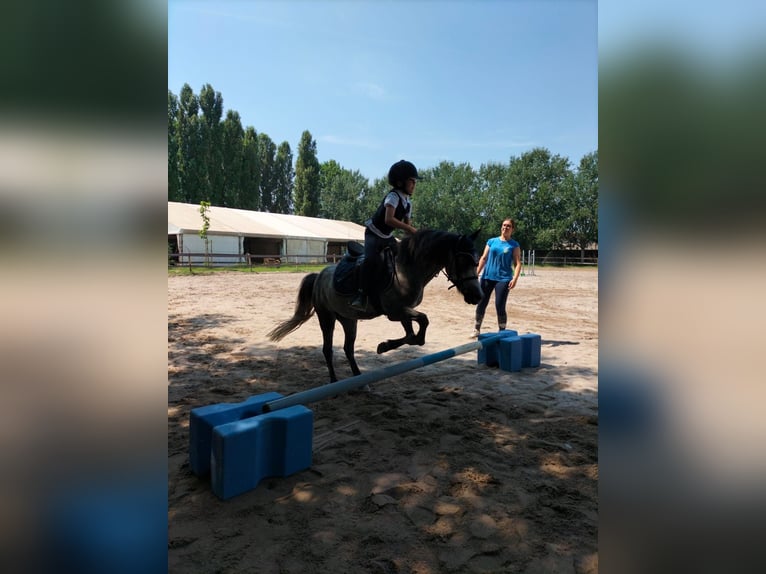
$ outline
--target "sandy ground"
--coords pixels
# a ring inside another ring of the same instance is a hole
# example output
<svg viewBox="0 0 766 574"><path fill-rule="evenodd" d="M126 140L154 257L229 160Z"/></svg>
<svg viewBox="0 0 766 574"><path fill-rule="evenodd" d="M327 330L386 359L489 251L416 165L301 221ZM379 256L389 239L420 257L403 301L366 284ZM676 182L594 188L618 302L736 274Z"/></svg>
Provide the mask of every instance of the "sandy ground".
<svg viewBox="0 0 766 574"><path fill-rule="evenodd" d="M313 461L311 468L288 477L265 479L256 489L223 502L213 494L208 481L191 474L188 458L190 409L211 404L236 402L271 390L285 395L329 382L321 350L321 334L316 317L277 344L264 336L276 323L291 316L302 273L224 274L168 277L168 512L170 572L184 573L243 572L274 573L409 573L472 572L577 573L598 571L598 398L598 272L593 269L543 269L522 277L508 301L509 328L542 335L542 365L516 374L477 364L475 351L371 385L372 391L349 393L309 405L314 414ZM431 319L425 347L404 347L380 356L374 352L380 340L401 336L401 326L384 318L360 322L356 350L362 372L467 343L472 329L474 311L441 275L428 285L421 309ZM335 362L339 378L351 375L341 348L342 329L335 332ZM492 301L485 319L484 332L497 328Z"/></svg>

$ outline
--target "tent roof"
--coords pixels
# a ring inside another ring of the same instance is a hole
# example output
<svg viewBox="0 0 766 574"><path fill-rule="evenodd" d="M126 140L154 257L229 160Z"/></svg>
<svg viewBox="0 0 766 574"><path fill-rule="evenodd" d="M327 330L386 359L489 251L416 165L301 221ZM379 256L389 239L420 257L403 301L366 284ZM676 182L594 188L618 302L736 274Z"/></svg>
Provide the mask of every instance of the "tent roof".
<svg viewBox="0 0 766 574"><path fill-rule="evenodd" d="M259 237L299 238L337 241L364 240L364 227L351 222L301 216L261 212L221 207L211 206L208 212L209 222L208 233L223 235L252 236ZM199 209L199 205L174 202L168 202L168 233L198 233L202 226L202 218Z"/></svg>

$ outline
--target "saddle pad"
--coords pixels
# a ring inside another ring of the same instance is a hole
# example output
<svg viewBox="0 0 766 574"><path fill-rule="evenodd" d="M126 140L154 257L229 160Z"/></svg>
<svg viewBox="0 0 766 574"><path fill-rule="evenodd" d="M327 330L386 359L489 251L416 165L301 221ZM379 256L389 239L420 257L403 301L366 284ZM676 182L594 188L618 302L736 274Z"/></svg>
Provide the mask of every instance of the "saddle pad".
<svg viewBox="0 0 766 574"><path fill-rule="evenodd" d="M335 291L343 295L350 295L356 293L357 289L357 275L355 271L358 264L363 258L344 256L337 265L333 277L333 287Z"/></svg>

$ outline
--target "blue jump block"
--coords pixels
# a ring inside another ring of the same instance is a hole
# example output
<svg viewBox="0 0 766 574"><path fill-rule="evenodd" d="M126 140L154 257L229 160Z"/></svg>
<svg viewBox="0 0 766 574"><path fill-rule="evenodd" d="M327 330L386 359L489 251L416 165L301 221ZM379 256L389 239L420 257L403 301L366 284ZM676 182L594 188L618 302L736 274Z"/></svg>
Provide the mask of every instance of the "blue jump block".
<svg viewBox="0 0 766 574"><path fill-rule="evenodd" d="M522 371L522 362L523 346L521 337L515 336L501 339L498 343L498 350L497 348L499 366L501 370L512 372Z"/></svg>
<svg viewBox="0 0 766 574"><path fill-rule="evenodd" d="M310 467L312 459L313 412L301 404L289 407L238 421L217 426L213 430L211 458L211 486L215 495L225 500L255 488L263 478L275 476L285 477Z"/></svg>
<svg viewBox="0 0 766 574"><path fill-rule="evenodd" d="M491 367L498 366L497 344L493 344L478 350L477 355L477 364L485 364ZM518 335L517 331L513 330L507 330L503 329L495 333L483 333L479 335L478 340L480 341L492 336L495 336L499 333L507 334L509 337Z"/></svg>
<svg viewBox="0 0 766 574"><path fill-rule="evenodd" d="M541 336L538 334L528 333L520 336L523 345L522 354L522 368L529 367L539 367L541 362Z"/></svg>
<svg viewBox="0 0 766 574"><path fill-rule="evenodd" d="M241 403L222 403L193 409L190 414L190 466L193 473L199 476L207 475L210 471L210 459L213 429L219 425L229 423L261 414L264 404L283 397L279 393L271 392L251 397Z"/></svg>

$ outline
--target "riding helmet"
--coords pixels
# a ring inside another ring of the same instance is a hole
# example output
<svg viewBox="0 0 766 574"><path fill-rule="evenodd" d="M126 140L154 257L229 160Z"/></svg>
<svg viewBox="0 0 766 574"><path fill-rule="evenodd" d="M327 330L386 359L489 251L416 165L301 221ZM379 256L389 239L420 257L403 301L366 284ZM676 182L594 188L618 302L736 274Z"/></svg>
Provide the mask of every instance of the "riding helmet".
<svg viewBox="0 0 766 574"><path fill-rule="evenodd" d="M391 165L388 175L388 181L391 186L396 186L402 183L408 179L413 178L417 180L421 179L414 164L405 160L401 160Z"/></svg>

